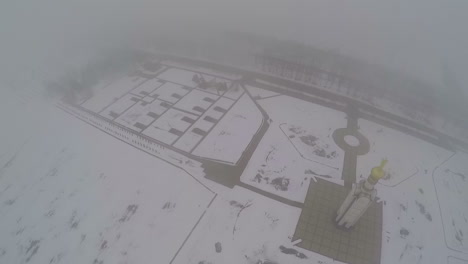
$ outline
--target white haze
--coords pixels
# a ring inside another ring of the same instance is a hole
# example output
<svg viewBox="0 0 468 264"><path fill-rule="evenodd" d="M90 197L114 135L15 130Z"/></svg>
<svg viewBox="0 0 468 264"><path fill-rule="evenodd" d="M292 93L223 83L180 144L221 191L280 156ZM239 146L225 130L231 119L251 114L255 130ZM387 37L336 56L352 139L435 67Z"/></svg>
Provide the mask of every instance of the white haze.
<svg viewBox="0 0 468 264"><path fill-rule="evenodd" d="M341 0L292 0L288 1L270 0L251 0L226 1L212 0L186 1L138 0L134 1L114 0L71 0L67 1L51 0L26 0L22 1L3 1L0 10L0 53L2 60L0 64L0 75L6 78L19 77L32 71L40 71L46 76L81 63L106 48L131 47L147 36L170 32L176 35L187 35L196 36L197 31L227 31L231 30L275 37L335 51L375 64L379 64L408 74L444 89L441 66L446 64L466 93L468 80L465 74L468 70L468 31L467 24L468 2L461 0L374 1L370 0L345 1Z"/></svg>

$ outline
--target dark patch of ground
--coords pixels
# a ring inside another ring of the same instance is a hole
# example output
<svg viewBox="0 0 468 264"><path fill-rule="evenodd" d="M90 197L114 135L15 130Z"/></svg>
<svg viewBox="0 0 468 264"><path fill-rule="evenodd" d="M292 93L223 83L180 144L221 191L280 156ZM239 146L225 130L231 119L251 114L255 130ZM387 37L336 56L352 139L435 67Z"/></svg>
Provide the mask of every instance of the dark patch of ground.
<svg viewBox="0 0 468 264"><path fill-rule="evenodd" d="M8 206L10 206L14 204L16 200L14 199L9 199L5 201L4 204Z"/></svg>
<svg viewBox="0 0 468 264"><path fill-rule="evenodd" d="M168 210L173 209L176 207L176 203L166 202L163 207L162 209L164 210Z"/></svg>
<svg viewBox="0 0 468 264"><path fill-rule="evenodd" d="M261 180L266 180L267 184L269 182L270 178L268 177L264 177L259 173L256 174L253 180L254 181L255 181L259 183L263 181Z"/></svg>
<svg viewBox="0 0 468 264"><path fill-rule="evenodd" d="M318 138L312 135L307 135L305 136L301 136L300 139L304 144L308 145L313 147L316 146L316 142L318 139Z"/></svg>
<svg viewBox="0 0 468 264"><path fill-rule="evenodd" d="M288 190L289 182L290 182L288 178L283 177L279 177L272 180L271 183L275 188L277 190L286 191Z"/></svg>
<svg viewBox="0 0 468 264"><path fill-rule="evenodd" d="M455 235L455 237L462 245L463 243L463 234L462 230L458 229Z"/></svg>
<svg viewBox="0 0 468 264"><path fill-rule="evenodd" d="M265 180L268 184L269 182L269 177L265 177L263 176L259 173L257 173L253 180L254 181L255 181L259 183L263 181L261 180ZM262 169L261 171L263 171Z"/></svg>
<svg viewBox="0 0 468 264"><path fill-rule="evenodd" d="M43 215L48 218L49 218L53 216L54 214L55 216L55 211L56 210L52 209L50 210L46 213Z"/></svg>
<svg viewBox="0 0 468 264"><path fill-rule="evenodd" d="M287 248L281 245L279 248L282 253L290 255L294 255L299 258L303 259L307 259L307 256L304 254L300 252L293 248Z"/></svg>
<svg viewBox="0 0 468 264"><path fill-rule="evenodd" d="M220 242L216 242L215 245L215 250L218 254L219 253L222 251L222 246Z"/></svg>
<svg viewBox="0 0 468 264"><path fill-rule="evenodd" d="M103 260L99 260L96 258L93 262L93 264L104 264L104 261Z"/></svg>
<svg viewBox="0 0 468 264"><path fill-rule="evenodd" d="M336 151L332 151L331 153L327 153L327 152L324 148L320 147L317 143L318 138L312 135L304 135L306 136L301 136L300 139L303 143L314 148L314 154L318 156L330 159L331 158L335 158L337 155ZM329 147L327 146L329 145L325 145L325 148Z"/></svg>
<svg viewBox="0 0 468 264"><path fill-rule="evenodd" d="M421 188L419 188L418 191L422 194L424 194L424 190Z"/></svg>
<svg viewBox="0 0 468 264"><path fill-rule="evenodd" d="M136 212L138 208L138 205L132 204L134 205L128 205L126 211L123 216L119 219L119 222L125 222L129 220Z"/></svg>
<svg viewBox="0 0 468 264"><path fill-rule="evenodd" d="M419 207L420 213L424 215L425 216L427 220L432 221L432 217L430 213L426 211L425 206L417 201L415 201L417 206Z"/></svg>
<svg viewBox="0 0 468 264"><path fill-rule="evenodd" d="M50 259L49 264L60 263L61 263L61 261L63 257L63 253L60 253Z"/></svg>
<svg viewBox="0 0 468 264"><path fill-rule="evenodd" d="M405 228L401 228L400 231L400 235L402 238L406 238L409 234L410 232Z"/></svg>
<svg viewBox="0 0 468 264"><path fill-rule="evenodd" d="M300 127L295 126L291 126L289 129L290 131L296 134L299 134L303 132L304 130Z"/></svg>
<svg viewBox="0 0 468 264"><path fill-rule="evenodd" d="M77 229L79 224L79 220L77 218L77 212L75 211L73 211L71 218L69 222L70 229Z"/></svg>
<svg viewBox="0 0 468 264"><path fill-rule="evenodd" d="M336 151L334 151L329 154L328 155L324 148L318 148L314 150L314 153L318 156L330 159L331 158L335 158L337 154L336 155Z"/></svg>
<svg viewBox="0 0 468 264"><path fill-rule="evenodd" d="M31 239L30 244L27 249L25 254L28 255L28 254L30 255L26 258L26 262L29 262L31 259L37 252L40 246L40 241L38 240L32 240Z"/></svg>
<svg viewBox="0 0 468 264"><path fill-rule="evenodd" d="M407 211L407 207L405 205L401 204L400 205L400 209L406 212Z"/></svg>
<svg viewBox="0 0 468 264"><path fill-rule="evenodd" d="M5 169L11 166L15 160L17 156L17 154L14 155L6 162L2 168Z"/></svg>
<svg viewBox="0 0 468 264"><path fill-rule="evenodd" d="M100 248L101 251L107 248L108 247L107 243L108 245L107 240L104 240L101 245Z"/></svg>
<svg viewBox="0 0 468 264"><path fill-rule="evenodd" d="M390 173L385 173L385 175L383 179L386 180L388 180L392 178L392 174Z"/></svg>
<svg viewBox="0 0 468 264"><path fill-rule="evenodd" d="M236 201L232 200L230 201L230 205L235 207L242 208L245 206Z"/></svg>
<svg viewBox="0 0 468 264"><path fill-rule="evenodd" d="M265 162L268 162L270 159L270 155L276 151L276 149L273 145L272 148L267 155L265 159Z"/></svg>

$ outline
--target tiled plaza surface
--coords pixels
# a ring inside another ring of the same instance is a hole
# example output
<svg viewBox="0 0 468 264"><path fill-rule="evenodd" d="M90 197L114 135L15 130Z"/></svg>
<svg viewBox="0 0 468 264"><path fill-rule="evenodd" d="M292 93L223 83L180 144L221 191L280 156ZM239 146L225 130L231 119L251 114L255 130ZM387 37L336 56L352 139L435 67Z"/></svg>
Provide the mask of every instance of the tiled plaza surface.
<svg viewBox="0 0 468 264"><path fill-rule="evenodd" d="M383 211L382 204L378 203L373 203L362 217L351 230L345 230L337 227L334 221L337 210L349 191L347 188L318 178L316 183L312 182L310 185L301 215L292 240L302 239L298 246L305 249L310 250L342 262L353 264L376 264L380 263L382 231L382 215Z"/></svg>

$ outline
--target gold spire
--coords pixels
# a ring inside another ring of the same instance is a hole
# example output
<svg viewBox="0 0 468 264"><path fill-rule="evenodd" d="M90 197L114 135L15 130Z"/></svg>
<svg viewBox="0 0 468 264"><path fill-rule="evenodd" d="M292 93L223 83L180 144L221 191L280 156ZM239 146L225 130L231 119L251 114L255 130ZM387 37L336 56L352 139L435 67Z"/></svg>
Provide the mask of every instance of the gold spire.
<svg viewBox="0 0 468 264"><path fill-rule="evenodd" d="M381 162L380 166L372 168L371 173L368 179L369 180L374 184L378 182L379 180L385 176L385 173L383 169L386 164L388 161L387 159L383 159Z"/></svg>

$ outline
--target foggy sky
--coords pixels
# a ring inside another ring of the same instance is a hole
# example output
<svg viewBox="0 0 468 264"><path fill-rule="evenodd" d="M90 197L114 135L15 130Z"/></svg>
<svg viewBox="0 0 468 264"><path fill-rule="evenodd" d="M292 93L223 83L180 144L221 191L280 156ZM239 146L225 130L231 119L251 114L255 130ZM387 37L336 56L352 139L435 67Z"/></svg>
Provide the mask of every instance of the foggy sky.
<svg viewBox="0 0 468 264"><path fill-rule="evenodd" d="M468 2L464 0L402 0L386 1L364 0L290 0L286 1L272 0L239 0L235 1L205 0L192 1L131 0L25 0L21 1L3 1L0 11L0 55L2 59L0 70L4 76L17 73L23 69L39 67L48 72L69 65L79 64L80 60L88 57L99 49L116 45L131 45L147 34L156 34L160 32L172 32L176 34L194 33L198 30L211 31L233 30L276 37L335 51L407 73L427 82L441 86L441 64L447 64L468 92L468 18Z"/></svg>

